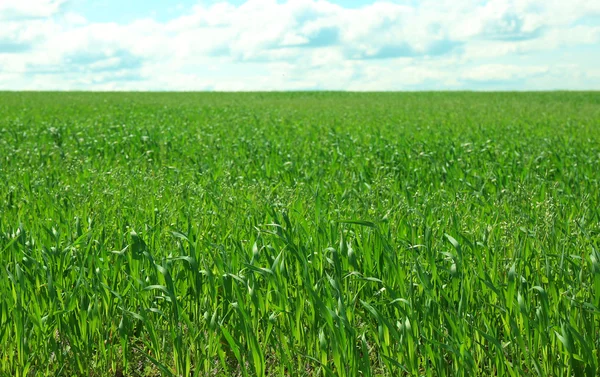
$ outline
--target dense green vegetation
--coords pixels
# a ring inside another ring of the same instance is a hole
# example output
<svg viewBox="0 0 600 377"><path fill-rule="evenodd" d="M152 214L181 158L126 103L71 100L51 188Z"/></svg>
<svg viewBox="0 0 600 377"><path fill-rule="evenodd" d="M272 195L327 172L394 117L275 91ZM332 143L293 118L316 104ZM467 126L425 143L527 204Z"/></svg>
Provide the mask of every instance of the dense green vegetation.
<svg viewBox="0 0 600 377"><path fill-rule="evenodd" d="M319 93L228 94L0 93L0 370L3 375L176 376L248 375L411 376L597 376L600 366L600 93L391 93L387 94Z"/></svg>

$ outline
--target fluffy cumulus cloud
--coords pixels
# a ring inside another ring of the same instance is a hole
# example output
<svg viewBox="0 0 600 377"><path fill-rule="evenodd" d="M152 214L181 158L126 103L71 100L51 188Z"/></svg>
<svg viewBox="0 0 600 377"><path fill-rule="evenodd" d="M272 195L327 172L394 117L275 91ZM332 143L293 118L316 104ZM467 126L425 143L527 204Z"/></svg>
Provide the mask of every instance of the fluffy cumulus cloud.
<svg viewBox="0 0 600 377"><path fill-rule="evenodd" d="M96 21L88 14L81 14L70 0L3 0L0 4L0 89L48 90L52 89L119 90L293 90L316 89L348 90L493 89L600 89L600 1L588 0L463 0L379 1L359 7L348 8L326 0L248 0L244 2L199 2L170 19L145 17L116 22Z"/></svg>

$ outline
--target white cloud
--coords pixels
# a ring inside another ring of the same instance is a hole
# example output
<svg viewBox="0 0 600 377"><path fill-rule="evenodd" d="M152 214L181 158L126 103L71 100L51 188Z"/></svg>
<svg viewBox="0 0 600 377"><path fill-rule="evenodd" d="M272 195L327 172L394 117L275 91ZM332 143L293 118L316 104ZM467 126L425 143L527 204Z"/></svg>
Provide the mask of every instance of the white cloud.
<svg viewBox="0 0 600 377"><path fill-rule="evenodd" d="M0 3L0 20L30 19L33 18L44 18L52 16L61 10L62 7L66 4L67 0L2 0Z"/></svg>
<svg viewBox="0 0 600 377"><path fill-rule="evenodd" d="M578 20L600 15L600 2L580 0L566 2L554 0L490 0L484 3L477 0L424 0L415 5L379 2L356 9L345 8L324 0L292 0L282 3L275 0L249 0L238 6L223 2L210 5L197 4L183 16L162 22L147 18L125 24L92 22L82 15L70 12L66 0L5 0L0 3L0 87L11 89L64 89L215 90L324 89L374 90L485 88L486 83L493 87L502 87L502 83L521 89L569 85L564 76L573 77L572 70L590 72L588 46L600 46L600 25L578 24ZM591 88L600 88L600 77L592 75L576 82ZM557 58L539 62L536 57L547 56L555 51ZM558 69L566 64L580 68Z"/></svg>
<svg viewBox="0 0 600 377"><path fill-rule="evenodd" d="M462 79L482 82L493 81L506 81L526 78L535 75L542 74L548 72L548 67L542 66L523 66L500 64L485 64L470 69L462 75Z"/></svg>

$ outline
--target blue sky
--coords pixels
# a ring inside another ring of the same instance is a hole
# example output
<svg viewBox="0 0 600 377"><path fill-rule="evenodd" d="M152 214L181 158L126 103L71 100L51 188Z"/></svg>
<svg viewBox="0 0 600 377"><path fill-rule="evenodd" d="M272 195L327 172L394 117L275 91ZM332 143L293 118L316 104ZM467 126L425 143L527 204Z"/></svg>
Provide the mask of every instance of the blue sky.
<svg viewBox="0 0 600 377"><path fill-rule="evenodd" d="M128 0L124 1L104 0L88 1L90 0L74 0L71 5L71 10L83 15L91 22L117 22L122 24L135 21L136 19L150 17L158 21L164 22L176 17L185 15L190 12L195 5L202 5L209 6L218 3L218 1L202 1L186 0L169 2L164 0ZM357 8L374 3L373 1L365 0L337 0L329 2L349 8ZM238 6L243 4L246 0L234 0L227 3ZM277 3L284 3L282 0Z"/></svg>
<svg viewBox="0 0 600 377"><path fill-rule="evenodd" d="M0 90L357 90L511 90L600 89L600 0L404 0L382 1L356 0L185 0L175 1L153 0L0 0Z"/></svg>

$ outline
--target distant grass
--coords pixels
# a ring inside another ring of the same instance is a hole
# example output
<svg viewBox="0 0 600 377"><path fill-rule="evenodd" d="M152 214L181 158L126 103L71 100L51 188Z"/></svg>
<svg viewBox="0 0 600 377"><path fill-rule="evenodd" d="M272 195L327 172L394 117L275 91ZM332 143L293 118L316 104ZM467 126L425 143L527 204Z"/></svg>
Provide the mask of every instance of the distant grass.
<svg viewBox="0 0 600 377"><path fill-rule="evenodd" d="M180 94L0 93L0 374L9 376L58 375L115 376L123 375L358 376L597 376L600 366L600 93L316 93Z"/></svg>

